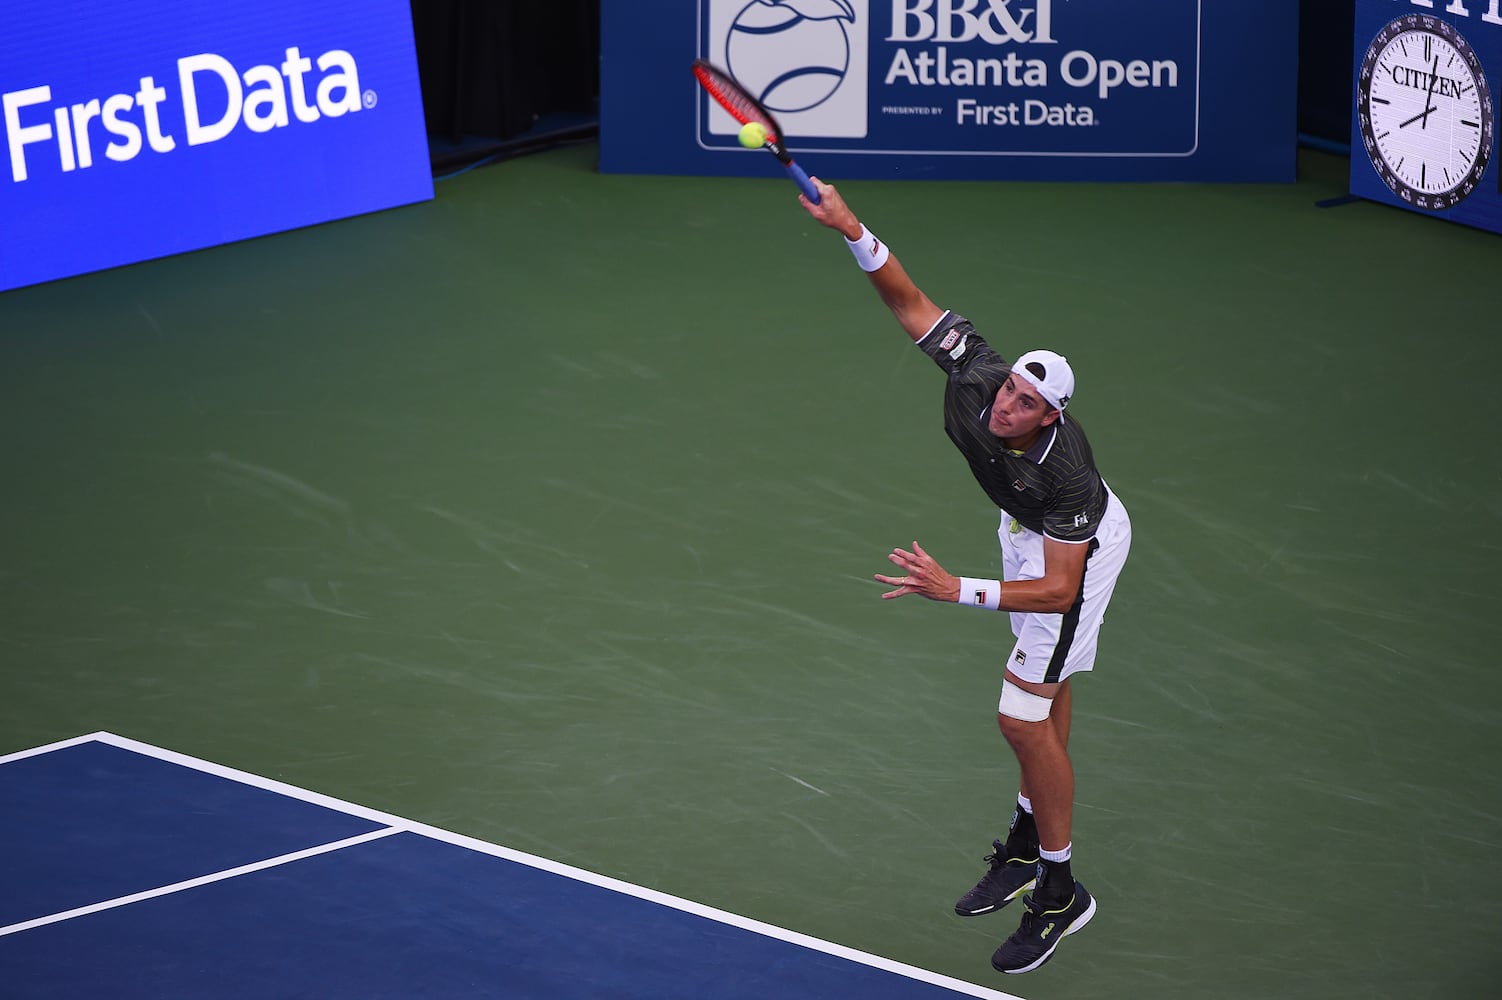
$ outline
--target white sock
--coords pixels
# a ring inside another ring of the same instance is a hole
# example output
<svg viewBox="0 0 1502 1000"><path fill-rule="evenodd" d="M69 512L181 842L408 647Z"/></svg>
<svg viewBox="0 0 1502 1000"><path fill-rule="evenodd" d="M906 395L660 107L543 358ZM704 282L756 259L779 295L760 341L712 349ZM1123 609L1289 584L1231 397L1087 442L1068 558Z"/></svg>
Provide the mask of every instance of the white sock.
<svg viewBox="0 0 1502 1000"><path fill-rule="evenodd" d="M1029 798L1024 796L1019 792L1017 798L1017 802L1020 809L1030 815L1033 811L1031 802Z"/></svg>
<svg viewBox="0 0 1502 1000"><path fill-rule="evenodd" d="M1040 857L1044 860L1055 863L1065 862L1071 860L1072 850L1072 842L1059 851L1040 850Z"/></svg>

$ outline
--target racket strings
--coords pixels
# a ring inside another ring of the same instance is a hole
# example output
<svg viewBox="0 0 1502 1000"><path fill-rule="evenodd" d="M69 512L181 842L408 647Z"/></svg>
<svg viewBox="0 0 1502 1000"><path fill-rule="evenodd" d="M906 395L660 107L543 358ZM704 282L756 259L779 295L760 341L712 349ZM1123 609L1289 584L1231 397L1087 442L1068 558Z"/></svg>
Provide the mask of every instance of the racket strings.
<svg viewBox="0 0 1502 1000"><path fill-rule="evenodd" d="M703 87L714 99L742 125L753 122L763 125L771 138L776 139L780 130L772 116L732 80L708 66L699 65L693 69Z"/></svg>

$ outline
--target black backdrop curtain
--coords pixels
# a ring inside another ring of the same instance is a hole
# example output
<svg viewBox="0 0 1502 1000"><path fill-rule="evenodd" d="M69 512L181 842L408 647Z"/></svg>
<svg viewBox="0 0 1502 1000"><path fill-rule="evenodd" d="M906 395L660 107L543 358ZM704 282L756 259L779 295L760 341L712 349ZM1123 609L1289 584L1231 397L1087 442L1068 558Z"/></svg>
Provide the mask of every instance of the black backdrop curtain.
<svg viewBox="0 0 1502 1000"><path fill-rule="evenodd" d="M599 0L413 0L411 5L428 134L456 143L467 137L506 140L530 129L540 116L552 113L594 113L599 83Z"/></svg>
<svg viewBox="0 0 1502 1000"><path fill-rule="evenodd" d="M1301 134L1337 145L1349 144L1351 132L1354 48L1354 0L1300 0L1300 15L1298 106L1298 129ZM1394 16L1405 11L1395 8Z"/></svg>

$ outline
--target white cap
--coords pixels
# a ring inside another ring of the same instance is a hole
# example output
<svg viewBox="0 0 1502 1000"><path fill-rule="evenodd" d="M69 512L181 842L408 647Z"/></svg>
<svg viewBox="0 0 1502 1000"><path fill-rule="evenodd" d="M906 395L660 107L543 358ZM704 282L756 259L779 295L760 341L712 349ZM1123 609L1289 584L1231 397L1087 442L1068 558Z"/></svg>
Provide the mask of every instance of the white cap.
<svg viewBox="0 0 1502 1000"><path fill-rule="evenodd" d="M1012 373L1027 382L1052 406L1062 414L1074 393L1075 381L1073 372L1065 357L1052 351L1039 349L1026 352L1012 364Z"/></svg>

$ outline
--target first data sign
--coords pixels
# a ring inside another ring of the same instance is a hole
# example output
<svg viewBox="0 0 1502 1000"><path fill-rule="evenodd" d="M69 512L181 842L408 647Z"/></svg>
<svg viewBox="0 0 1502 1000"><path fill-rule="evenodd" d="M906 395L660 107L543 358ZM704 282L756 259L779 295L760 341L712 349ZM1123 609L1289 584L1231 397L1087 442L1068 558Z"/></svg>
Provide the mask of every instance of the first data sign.
<svg viewBox="0 0 1502 1000"><path fill-rule="evenodd" d="M1210 0L725 0L677 0L649 5L604 5L600 161L609 171L730 174L767 173L770 166L737 147L735 121L695 89L687 66L696 55L725 68L775 113L805 167L828 176L852 177L1274 181L1292 180L1296 155L1297 3L1293 0L1225 3Z"/></svg>
<svg viewBox="0 0 1502 1000"><path fill-rule="evenodd" d="M234 241L432 198L433 194L408 0L340 0L310 5L300 0L141 0L51 0L44 4L20 4L8 12L0 39L0 120L4 147L0 172L0 290Z"/></svg>

